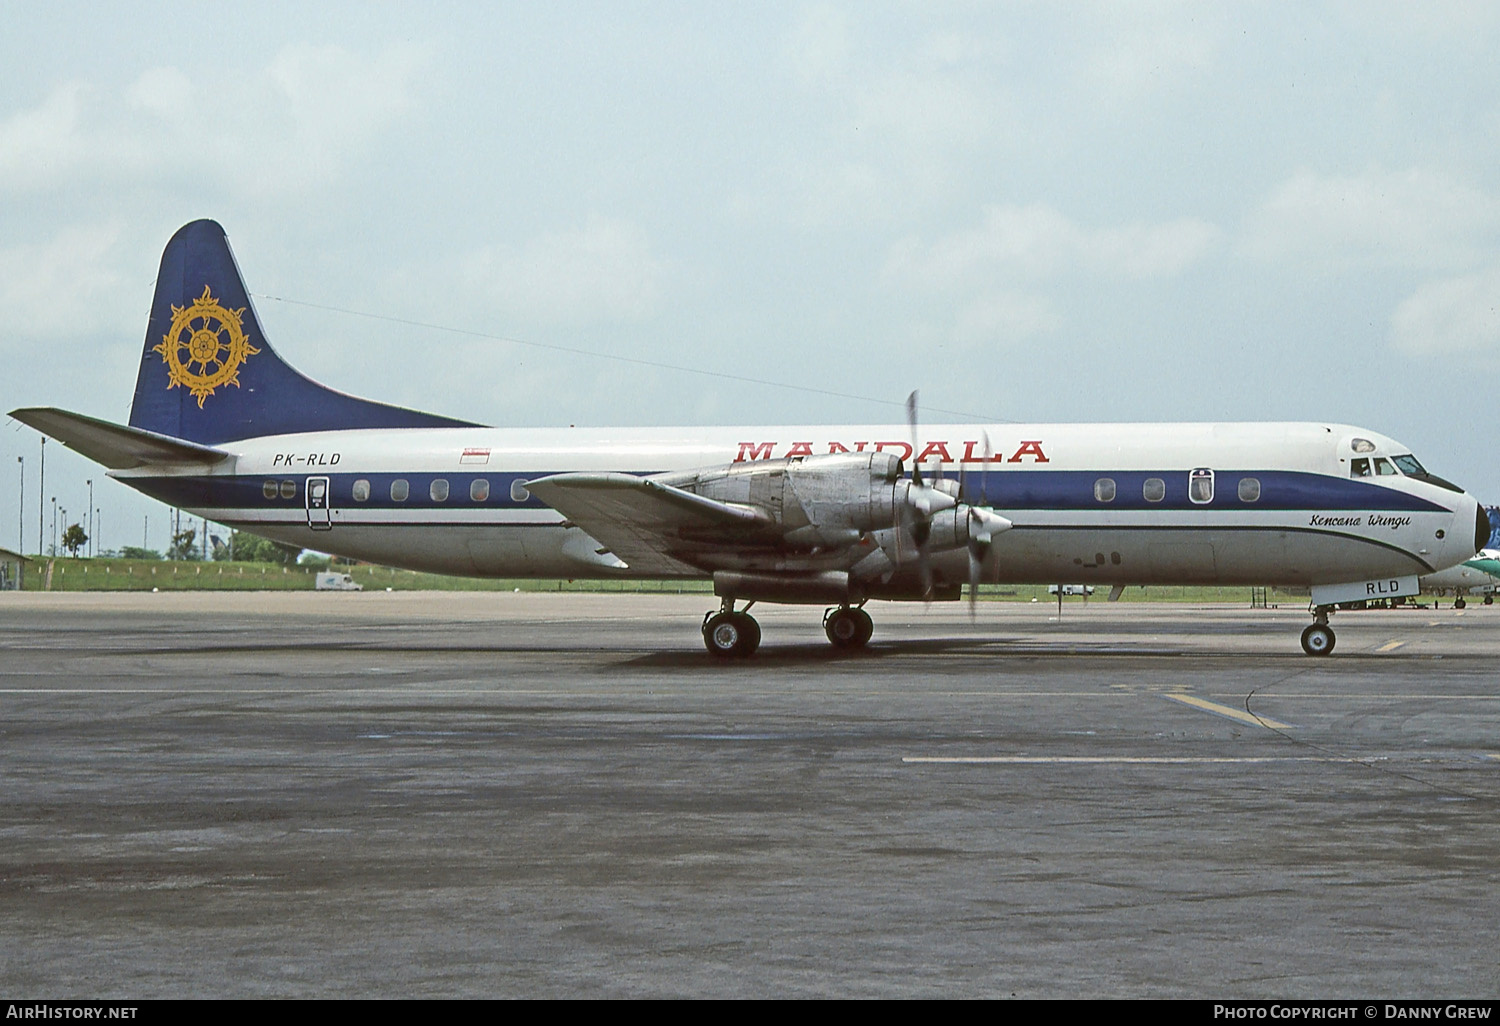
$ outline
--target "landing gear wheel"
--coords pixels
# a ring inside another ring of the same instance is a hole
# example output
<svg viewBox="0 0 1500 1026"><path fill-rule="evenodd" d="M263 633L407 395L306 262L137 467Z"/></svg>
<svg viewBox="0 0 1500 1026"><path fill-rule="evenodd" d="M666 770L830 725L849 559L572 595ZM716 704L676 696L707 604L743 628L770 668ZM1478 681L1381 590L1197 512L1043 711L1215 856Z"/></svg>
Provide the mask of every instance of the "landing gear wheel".
<svg viewBox="0 0 1500 1026"><path fill-rule="evenodd" d="M1460 597L1455 599L1453 606L1456 609L1462 609L1466 607L1466 602L1464 598Z"/></svg>
<svg viewBox="0 0 1500 1026"><path fill-rule="evenodd" d="M736 617L740 624L742 635L741 647L736 654L742 657L751 656L758 648L762 638L761 629L756 619L744 612L731 614Z"/></svg>
<svg viewBox="0 0 1500 1026"><path fill-rule="evenodd" d="M873 623L869 615L861 609L844 606L834 609L825 615L824 624L825 632L830 642L838 648L850 649L863 647L869 640L873 633Z"/></svg>
<svg viewBox="0 0 1500 1026"><path fill-rule="evenodd" d="M1486 595L1483 599L1483 605L1492 605L1494 600L1492 595Z"/></svg>
<svg viewBox="0 0 1500 1026"><path fill-rule="evenodd" d="M721 612L711 616L705 621L702 631L705 644L709 652L721 658L749 656L755 651L761 641L761 632L757 621L744 612Z"/></svg>
<svg viewBox="0 0 1500 1026"><path fill-rule="evenodd" d="M1326 624L1315 624L1308 626L1301 634L1301 644L1306 654L1316 656L1325 656L1333 651L1336 640L1334 633Z"/></svg>

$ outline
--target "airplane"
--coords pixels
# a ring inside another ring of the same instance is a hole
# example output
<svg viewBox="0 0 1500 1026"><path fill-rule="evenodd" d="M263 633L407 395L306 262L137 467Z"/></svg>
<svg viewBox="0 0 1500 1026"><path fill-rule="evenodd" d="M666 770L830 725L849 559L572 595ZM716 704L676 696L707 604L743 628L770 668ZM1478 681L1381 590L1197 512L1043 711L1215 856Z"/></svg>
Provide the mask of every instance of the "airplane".
<svg viewBox="0 0 1500 1026"><path fill-rule="evenodd" d="M164 248L127 426L54 408L19 408L10 415L104 465L116 480L199 517L300 547L402 568L483 577L710 579L719 605L705 614L701 637L714 656L745 657L757 651L762 631L748 610L759 602L825 605L824 631L835 647L860 649L874 633L869 600L950 601L981 583L1250 584L1309 588L1313 621L1301 634L1303 651L1323 657L1336 645L1328 616L1340 602L1418 593L1418 577L1468 560L1490 535L1489 520L1473 496L1428 472L1404 444L1364 428L1320 423L918 425L914 392L905 425L578 429L502 429L358 398L315 383L278 357L261 326L221 225L202 219L181 227Z"/></svg>
<svg viewBox="0 0 1500 1026"><path fill-rule="evenodd" d="M1474 557L1452 567L1419 577L1419 585L1422 593L1444 596L1451 592L1455 596L1454 607L1460 609L1466 606L1465 595L1482 595L1484 605L1493 604L1493 597L1500 585L1500 549L1486 548L1480 550Z"/></svg>

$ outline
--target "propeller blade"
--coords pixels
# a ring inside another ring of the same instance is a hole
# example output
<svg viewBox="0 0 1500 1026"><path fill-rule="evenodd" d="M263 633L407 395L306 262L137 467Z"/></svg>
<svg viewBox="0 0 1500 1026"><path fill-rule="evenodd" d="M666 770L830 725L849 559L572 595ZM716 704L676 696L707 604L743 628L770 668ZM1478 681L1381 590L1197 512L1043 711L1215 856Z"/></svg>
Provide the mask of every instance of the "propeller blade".
<svg viewBox="0 0 1500 1026"><path fill-rule="evenodd" d="M923 487L920 465L917 460L917 423L918 391L914 389L906 399L906 411L911 440L913 465L912 480L917 487Z"/></svg>
<svg viewBox="0 0 1500 1026"><path fill-rule="evenodd" d="M992 449L987 430L983 430L982 434L983 450L983 462L981 474L981 482L982 504L988 505L989 500L987 485L988 470L992 456Z"/></svg>

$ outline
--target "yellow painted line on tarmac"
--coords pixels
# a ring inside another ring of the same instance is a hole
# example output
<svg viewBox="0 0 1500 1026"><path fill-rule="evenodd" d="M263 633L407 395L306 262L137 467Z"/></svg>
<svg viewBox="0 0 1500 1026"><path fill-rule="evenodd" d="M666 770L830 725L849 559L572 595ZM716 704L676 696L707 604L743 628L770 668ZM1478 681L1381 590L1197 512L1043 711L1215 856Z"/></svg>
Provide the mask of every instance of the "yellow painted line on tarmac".
<svg viewBox="0 0 1500 1026"><path fill-rule="evenodd" d="M1376 652L1386 652L1393 651L1405 645L1404 641L1393 640L1378 648Z"/></svg>
<svg viewBox="0 0 1500 1026"><path fill-rule="evenodd" d="M1293 725L1285 723L1265 717L1256 717L1242 710L1218 704L1192 695L1174 694L1162 694L1163 698L1219 715L1253 726L1264 726L1277 729L1293 729Z"/></svg>
<svg viewBox="0 0 1500 1026"><path fill-rule="evenodd" d="M1384 761L1384 757L1336 757L1314 756L1250 757L1186 757L1078 756L975 756L963 757L903 756L901 762L911 764L1093 765L1117 765L1121 764L1154 765L1262 764L1279 763L1310 763L1365 764L1376 761Z"/></svg>

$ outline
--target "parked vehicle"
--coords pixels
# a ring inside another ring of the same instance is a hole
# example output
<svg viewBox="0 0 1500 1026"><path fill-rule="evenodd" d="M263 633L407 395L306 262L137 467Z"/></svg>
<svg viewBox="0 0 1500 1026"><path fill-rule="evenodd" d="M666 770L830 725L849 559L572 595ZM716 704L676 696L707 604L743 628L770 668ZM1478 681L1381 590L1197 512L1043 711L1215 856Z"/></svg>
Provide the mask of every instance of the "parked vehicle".
<svg viewBox="0 0 1500 1026"><path fill-rule="evenodd" d="M350 574L335 572L320 572L316 575L315 590L362 591L362 585L354 581Z"/></svg>

